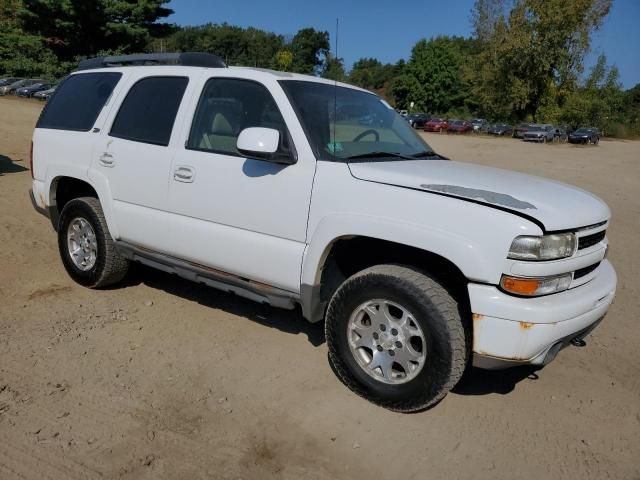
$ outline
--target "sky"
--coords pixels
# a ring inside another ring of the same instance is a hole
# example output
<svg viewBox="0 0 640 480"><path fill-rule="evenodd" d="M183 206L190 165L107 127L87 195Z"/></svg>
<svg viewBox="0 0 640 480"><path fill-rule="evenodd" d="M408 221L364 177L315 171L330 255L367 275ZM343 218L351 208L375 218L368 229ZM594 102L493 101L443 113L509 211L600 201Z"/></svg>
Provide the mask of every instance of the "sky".
<svg viewBox="0 0 640 480"><path fill-rule="evenodd" d="M251 26L284 35L293 36L299 29L307 27L329 31L334 51L336 19L339 18L338 43L338 56L344 59L346 68L350 69L353 62L363 57L374 57L385 63L394 63L401 58L408 59L412 47L419 39L442 35L470 36L471 31L470 16L473 0L394 2L375 0L325 0L321 2L306 0L271 0L249 1L240 0L217 2L202 0L172 0L169 5L175 12L167 21L183 26L207 23L227 23L244 27ZM593 64L599 53L605 53L609 64L615 64L620 72L620 79L624 88L630 88L640 82L640 0L613 0L613 6L601 29L592 36L592 49L585 61L587 67ZM396 9L390 9L390 5L397 5Z"/></svg>

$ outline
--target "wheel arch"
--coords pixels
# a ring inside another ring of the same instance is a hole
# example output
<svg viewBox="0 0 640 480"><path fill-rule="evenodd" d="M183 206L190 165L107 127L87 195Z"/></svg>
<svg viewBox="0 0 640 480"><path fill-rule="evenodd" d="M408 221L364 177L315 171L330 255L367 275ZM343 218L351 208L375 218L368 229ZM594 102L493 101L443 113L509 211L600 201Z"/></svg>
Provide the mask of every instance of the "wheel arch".
<svg viewBox="0 0 640 480"><path fill-rule="evenodd" d="M66 203L73 199L83 197L92 197L97 198L101 205L111 234L115 239L114 224L109 203L103 200L109 195L104 192L103 188L86 178L82 178L68 173L54 177L49 183L49 209L53 226L57 231L59 217Z"/></svg>
<svg viewBox="0 0 640 480"><path fill-rule="evenodd" d="M467 288L468 278L455 262L440 253L418 246L369 235L339 235L326 244L315 265L310 255L305 255L305 261L303 265L303 281L301 287L301 304L304 317L311 322L317 322L323 319L329 300L344 280L357 272L378 264L402 264L416 267L432 275L439 280L448 291L468 309L469 299Z"/></svg>

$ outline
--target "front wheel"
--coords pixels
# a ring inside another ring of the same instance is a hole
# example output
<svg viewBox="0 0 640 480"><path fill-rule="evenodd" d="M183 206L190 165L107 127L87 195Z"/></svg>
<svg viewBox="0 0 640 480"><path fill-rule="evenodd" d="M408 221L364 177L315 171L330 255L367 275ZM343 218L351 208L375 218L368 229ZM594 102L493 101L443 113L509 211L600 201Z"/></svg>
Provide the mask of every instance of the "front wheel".
<svg viewBox="0 0 640 480"><path fill-rule="evenodd" d="M378 265L359 272L345 281L331 299L327 312L325 329L330 361L341 381L354 392L372 402L394 411L407 412L425 409L437 403L454 387L464 372L469 354L469 342L463 324L460 306L441 284L429 275L409 266L393 265Z"/></svg>
<svg viewBox="0 0 640 480"><path fill-rule="evenodd" d="M73 280L82 285L92 288L97 288L116 283L126 275L129 265L129 261L120 255L116 249L108 229L99 200L93 197L84 197L71 200L65 205L61 213L58 228L58 244L61 257L66 270Z"/></svg>

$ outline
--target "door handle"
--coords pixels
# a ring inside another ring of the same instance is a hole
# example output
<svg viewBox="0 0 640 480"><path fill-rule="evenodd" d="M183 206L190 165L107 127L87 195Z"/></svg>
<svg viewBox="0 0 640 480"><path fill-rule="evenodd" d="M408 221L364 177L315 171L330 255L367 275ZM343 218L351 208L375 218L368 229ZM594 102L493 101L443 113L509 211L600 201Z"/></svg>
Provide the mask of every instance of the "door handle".
<svg viewBox="0 0 640 480"><path fill-rule="evenodd" d="M102 166L107 167L113 167L115 164L115 160L113 157L113 155L107 152L105 152L99 157L99 162Z"/></svg>
<svg viewBox="0 0 640 480"><path fill-rule="evenodd" d="M185 183L191 183L194 181L195 173L194 168L187 166L178 166L174 171L174 180Z"/></svg>

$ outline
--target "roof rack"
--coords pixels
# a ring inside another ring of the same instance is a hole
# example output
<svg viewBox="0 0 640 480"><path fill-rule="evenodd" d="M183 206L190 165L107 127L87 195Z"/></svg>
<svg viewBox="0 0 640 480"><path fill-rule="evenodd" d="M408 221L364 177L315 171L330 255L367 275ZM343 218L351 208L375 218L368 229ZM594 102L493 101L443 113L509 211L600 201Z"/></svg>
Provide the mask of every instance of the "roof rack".
<svg viewBox="0 0 640 480"><path fill-rule="evenodd" d="M79 63L77 70L84 70L113 67L128 66L163 65L177 65L216 68L226 68L227 66L221 58L212 54L200 52L187 52L177 53L170 53L138 54L129 55L97 57L84 60Z"/></svg>

